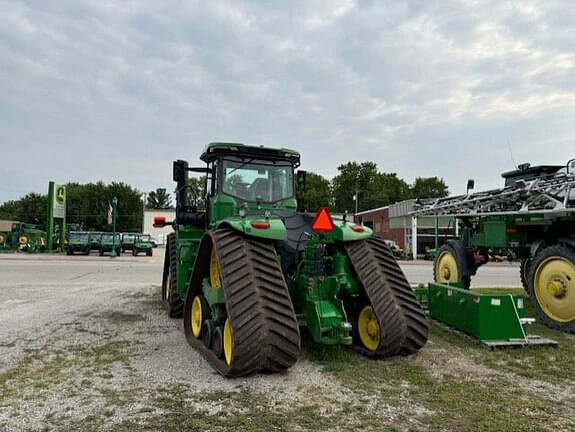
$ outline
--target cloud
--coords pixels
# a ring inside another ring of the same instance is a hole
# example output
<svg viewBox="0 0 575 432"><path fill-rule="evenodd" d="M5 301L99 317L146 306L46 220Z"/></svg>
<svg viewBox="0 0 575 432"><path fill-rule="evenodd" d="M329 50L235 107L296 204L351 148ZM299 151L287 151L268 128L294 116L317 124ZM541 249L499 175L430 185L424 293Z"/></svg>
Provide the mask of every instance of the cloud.
<svg viewBox="0 0 575 432"><path fill-rule="evenodd" d="M509 146L516 162L562 163L573 156L571 140L575 107L575 55L572 50L574 10L567 1L521 2L447 1L443 2L317 1L270 2L248 1L84 1L70 0L33 2L0 0L0 140L2 175L0 201L20 196L22 191L44 191L48 181L125 181L145 192L157 187L171 187L171 160L183 158L195 164L206 142L226 140L294 148L302 151L303 167L330 177L337 173L337 166L349 160L370 160L412 182L416 176L444 176L453 192L461 192L468 177L476 177L479 188L500 186L499 174L513 166Z"/></svg>

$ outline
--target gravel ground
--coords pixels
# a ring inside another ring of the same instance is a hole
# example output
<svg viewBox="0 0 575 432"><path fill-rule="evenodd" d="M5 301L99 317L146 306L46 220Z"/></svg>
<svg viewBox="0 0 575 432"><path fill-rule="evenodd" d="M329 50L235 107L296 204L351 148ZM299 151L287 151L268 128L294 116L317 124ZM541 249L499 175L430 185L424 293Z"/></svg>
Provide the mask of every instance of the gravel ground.
<svg viewBox="0 0 575 432"><path fill-rule="evenodd" d="M520 396L541 398L568 408L558 423L549 423L556 431L573 424L568 419L574 416L573 380L562 384L517 376L514 371L498 371L480 364L480 355L469 355L464 347L448 345L444 339L433 338L421 353L411 358L381 362L367 361L353 354L319 350L306 342L302 358L287 373L255 376L243 379L223 379L185 341L180 320L168 319L159 302L161 255L159 250L152 259L126 257L114 261L95 257L59 257L36 259L25 256L0 256L0 431L193 430L380 430L436 430L434 420L444 409L426 399L440 390L427 382L469 381L478 387L486 383L515 382Z"/></svg>

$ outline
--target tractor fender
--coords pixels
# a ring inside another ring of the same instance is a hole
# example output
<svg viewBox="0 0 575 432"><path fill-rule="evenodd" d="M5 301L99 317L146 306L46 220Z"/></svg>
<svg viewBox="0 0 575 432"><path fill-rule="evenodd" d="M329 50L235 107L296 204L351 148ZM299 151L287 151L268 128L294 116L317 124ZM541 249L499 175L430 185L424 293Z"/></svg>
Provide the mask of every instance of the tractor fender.
<svg viewBox="0 0 575 432"><path fill-rule="evenodd" d="M373 237L373 231L369 227L361 225L357 225L353 223L334 221L334 230L332 234L333 238L344 242L351 241L360 240L364 240ZM362 230L354 231L354 227L361 227Z"/></svg>
<svg viewBox="0 0 575 432"><path fill-rule="evenodd" d="M455 250L456 256L461 262L461 269L463 276L472 276L476 274L478 266L475 262L473 255L473 250L470 248L466 248L461 240L448 240L447 244Z"/></svg>
<svg viewBox="0 0 575 432"><path fill-rule="evenodd" d="M224 220L217 225L216 228L230 228L240 232L248 236L272 240L283 241L287 241L287 230L284 224L280 219L256 217L244 217L246 218L230 219ZM256 228L256 222L263 222L268 224L270 226L263 228Z"/></svg>

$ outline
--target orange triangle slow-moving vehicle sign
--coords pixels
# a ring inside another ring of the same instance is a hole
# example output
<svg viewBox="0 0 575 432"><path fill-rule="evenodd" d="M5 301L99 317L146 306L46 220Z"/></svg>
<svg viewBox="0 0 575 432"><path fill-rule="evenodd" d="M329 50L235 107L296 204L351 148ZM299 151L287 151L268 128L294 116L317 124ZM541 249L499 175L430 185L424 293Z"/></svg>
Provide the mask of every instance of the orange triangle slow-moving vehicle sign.
<svg viewBox="0 0 575 432"><path fill-rule="evenodd" d="M334 230L334 226L333 221L329 212L326 208L320 208L315 217L313 222L311 226L314 231L318 233L328 233Z"/></svg>

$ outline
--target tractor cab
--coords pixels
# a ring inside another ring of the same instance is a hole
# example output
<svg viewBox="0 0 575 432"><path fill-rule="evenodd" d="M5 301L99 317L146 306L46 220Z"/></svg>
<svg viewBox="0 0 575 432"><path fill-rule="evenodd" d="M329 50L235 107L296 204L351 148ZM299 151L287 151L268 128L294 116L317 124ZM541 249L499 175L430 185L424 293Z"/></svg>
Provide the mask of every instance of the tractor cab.
<svg viewBox="0 0 575 432"><path fill-rule="evenodd" d="M176 194L177 198L176 218L178 223L189 225L214 227L221 221L227 218L248 214L261 214L270 210L282 210L294 213L297 207L295 196L294 169L299 166L300 154L290 149L273 149L260 146L249 146L237 143L210 143L199 159L206 163L206 167L196 168L188 167L187 162L180 160L174 162L174 180L177 184ZM188 184L187 172L205 173L204 197L194 196ZM203 199L207 211L200 211L198 204Z"/></svg>

